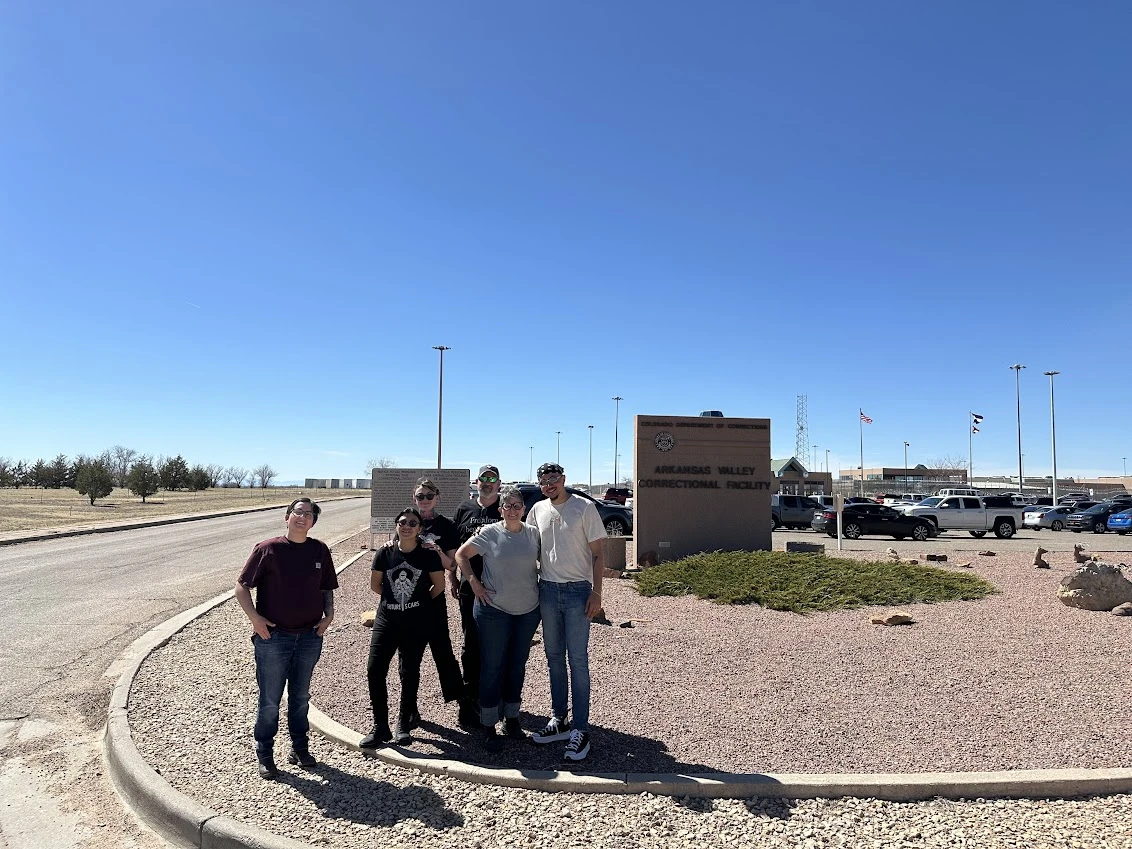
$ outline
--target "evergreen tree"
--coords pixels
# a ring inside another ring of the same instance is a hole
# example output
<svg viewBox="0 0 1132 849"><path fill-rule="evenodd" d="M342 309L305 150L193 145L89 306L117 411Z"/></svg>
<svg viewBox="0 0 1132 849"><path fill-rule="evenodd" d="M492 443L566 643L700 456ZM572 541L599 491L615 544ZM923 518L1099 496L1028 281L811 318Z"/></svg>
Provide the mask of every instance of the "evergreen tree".
<svg viewBox="0 0 1132 849"><path fill-rule="evenodd" d="M168 491L184 489L188 486L189 469L186 462L180 454L167 460L160 466L159 473L161 487Z"/></svg>
<svg viewBox="0 0 1132 849"><path fill-rule="evenodd" d="M102 498L110 494L114 487L114 478L111 472L101 460L84 463L76 472L75 487L79 493L87 495L92 507L97 498Z"/></svg>
<svg viewBox="0 0 1132 849"><path fill-rule="evenodd" d="M147 497L154 494L158 491L160 480L159 475L147 457L143 457L135 462L127 476L126 485L133 494L142 498L144 504Z"/></svg>

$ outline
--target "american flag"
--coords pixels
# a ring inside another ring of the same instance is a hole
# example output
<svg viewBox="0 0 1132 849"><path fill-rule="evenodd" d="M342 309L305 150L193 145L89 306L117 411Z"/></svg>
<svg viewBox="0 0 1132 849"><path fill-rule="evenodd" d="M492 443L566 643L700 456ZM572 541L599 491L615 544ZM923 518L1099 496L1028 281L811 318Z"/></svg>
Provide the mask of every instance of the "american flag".
<svg viewBox="0 0 1132 849"><path fill-rule="evenodd" d="M869 424L873 423L873 419L864 414L863 411L859 409L860 416L860 420L864 423L868 423Z"/></svg>

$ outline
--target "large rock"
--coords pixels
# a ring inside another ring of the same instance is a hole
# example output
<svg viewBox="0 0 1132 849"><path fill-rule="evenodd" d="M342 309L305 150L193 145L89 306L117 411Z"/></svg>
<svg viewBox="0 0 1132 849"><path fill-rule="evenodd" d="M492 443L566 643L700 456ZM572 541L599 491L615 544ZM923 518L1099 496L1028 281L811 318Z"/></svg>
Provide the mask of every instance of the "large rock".
<svg viewBox="0 0 1132 849"><path fill-rule="evenodd" d="M1058 598L1068 606L1086 610L1101 611L1109 611L1123 603L1132 601L1132 583L1125 578L1121 567L1103 563L1089 563L1080 567L1062 580L1058 590Z"/></svg>

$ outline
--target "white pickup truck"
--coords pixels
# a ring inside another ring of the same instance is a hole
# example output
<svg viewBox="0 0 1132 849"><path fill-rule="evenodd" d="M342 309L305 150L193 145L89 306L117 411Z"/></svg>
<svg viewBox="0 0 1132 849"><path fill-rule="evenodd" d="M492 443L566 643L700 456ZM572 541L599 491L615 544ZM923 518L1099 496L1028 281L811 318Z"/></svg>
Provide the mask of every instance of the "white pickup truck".
<svg viewBox="0 0 1132 849"><path fill-rule="evenodd" d="M1009 498L995 497L949 496L940 499L935 505L920 505L903 508L904 514L924 518L934 523L939 531L952 530L965 530L975 537L984 537L988 531L993 531L998 538L1009 538L1022 526L1023 508L1013 506Z"/></svg>

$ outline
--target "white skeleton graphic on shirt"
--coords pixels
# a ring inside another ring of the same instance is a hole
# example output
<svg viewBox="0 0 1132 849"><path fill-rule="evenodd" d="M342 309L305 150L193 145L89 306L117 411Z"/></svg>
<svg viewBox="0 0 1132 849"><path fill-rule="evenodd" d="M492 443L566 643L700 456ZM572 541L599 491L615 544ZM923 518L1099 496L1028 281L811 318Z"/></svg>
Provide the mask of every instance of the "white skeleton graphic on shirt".
<svg viewBox="0 0 1132 849"><path fill-rule="evenodd" d="M393 596L398 603L389 606L395 610L404 610L418 606L419 602L409 602L424 571L405 564L393 571L397 576L388 578Z"/></svg>

